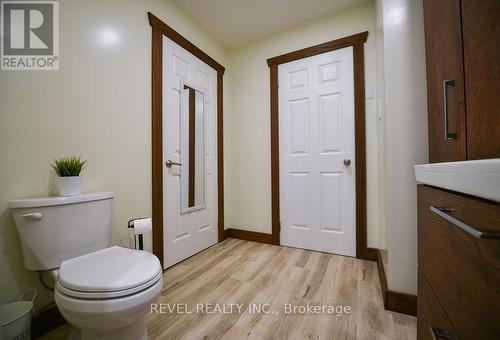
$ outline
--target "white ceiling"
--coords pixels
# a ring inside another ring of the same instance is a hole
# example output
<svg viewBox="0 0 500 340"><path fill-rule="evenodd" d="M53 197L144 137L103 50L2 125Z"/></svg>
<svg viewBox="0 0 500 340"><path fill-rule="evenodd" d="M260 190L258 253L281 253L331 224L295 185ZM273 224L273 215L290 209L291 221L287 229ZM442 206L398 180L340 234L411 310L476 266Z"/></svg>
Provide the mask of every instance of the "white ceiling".
<svg viewBox="0 0 500 340"><path fill-rule="evenodd" d="M325 16L333 12L367 0L175 0L181 7L216 38L222 44L228 48L233 48L265 37L311 20Z"/></svg>

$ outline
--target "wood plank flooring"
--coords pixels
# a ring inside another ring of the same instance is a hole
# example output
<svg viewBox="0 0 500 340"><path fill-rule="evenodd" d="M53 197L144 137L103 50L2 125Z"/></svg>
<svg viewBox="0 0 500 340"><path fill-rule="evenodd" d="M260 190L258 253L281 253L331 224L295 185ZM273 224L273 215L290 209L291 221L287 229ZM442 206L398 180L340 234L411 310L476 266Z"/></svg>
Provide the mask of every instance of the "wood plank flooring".
<svg viewBox="0 0 500 340"><path fill-rule="evenodd" d="M416 318L384 310L376 263L352 258L317 252L232 239L228 239L223 242L213 246L165 271L164 275L165 285L157 304L163 303L163 314L153 312L147 316L148 339L416 339ZM310 313L302 315L300 308L306 308L308 304L323 309L323 314ZM338 305L350 307L350 313L333 314L327 309ZM268 312L250 312L250 307L260 305ZM296 309L295 313L285 313L287 307ZM227 310L215 310L217 305ZM229 307L233 305L233 312L229 313ZM241 306L241 313L234 304ZM172 312L168 308L179 308ZM210 313L209 307L214 309L214 313ZM185 313L186 308L191 314Z"/></svg>

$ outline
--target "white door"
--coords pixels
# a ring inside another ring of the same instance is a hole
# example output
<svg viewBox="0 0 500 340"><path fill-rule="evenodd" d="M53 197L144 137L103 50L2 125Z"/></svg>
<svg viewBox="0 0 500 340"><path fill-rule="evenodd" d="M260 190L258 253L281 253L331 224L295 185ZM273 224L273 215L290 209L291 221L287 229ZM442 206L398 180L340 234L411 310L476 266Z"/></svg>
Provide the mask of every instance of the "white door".
<svg viewBox="0 0 500 340"><path fill-rule="evenodd" d="M281 245L308 249L351 256L355 256L355 153L353 51L352 46L295 61L280 65L278 70L279 84L280 172L280 199Z"/></svg>
<svg viewBox="0 0 500 340"><path fill-rule="evenodd" d="M164 169L163 173L164 255L164 268L169 267L216 243L217 239L217 187L216 140L217 122L216 118L217 106L216 96L217 88L217 74L215 70L169 39L164 36L163 45L163 155ZM197 117L195 129L196 135L196 158L191 158L185 146L189 138L185 136L190 130L186 125L190 123L186 116L190 111L185 106L189 101L186 97L186 85L202 95L196 97L196 105L203 105L203 110L196 110L196 116L201 116L201 121ZM196 208L187 207L188 183L185 179L190 161L204 165L196 168L196 182L195 198L199 203ZM175 162L169 167L165 166L167 161ZM199 176L204 173L204 179Z"/></svg>

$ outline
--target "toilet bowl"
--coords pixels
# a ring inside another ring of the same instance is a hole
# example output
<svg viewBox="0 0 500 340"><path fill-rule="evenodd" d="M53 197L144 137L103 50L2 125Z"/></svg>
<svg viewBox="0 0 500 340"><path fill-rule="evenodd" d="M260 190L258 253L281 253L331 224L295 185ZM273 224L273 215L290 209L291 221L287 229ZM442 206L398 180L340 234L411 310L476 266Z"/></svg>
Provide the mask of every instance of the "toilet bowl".
<svg viewBox="0 0 500 340"><path fill-rule="evenodd" d="M63 317L79 331L82 339L147 339L144 317L150 310L150 305L160 294L163 284L161 265L156 257L148 252L132 250L115 246L69 260L63 262L59 270L55 291L55 301Z"/></svg>
<svg viewBox="0 0 500 340"><path fill-rule="evenodd" d="M125 340L147 339L145 316L150 310L150 305L159 295L163 286L162 267L157 257L150 253L116 246L108 247L111 233L112 192L100 192L68 197L45 197L14 200L9 202L20 238L25 268L29 270L52 272L56 281L55 290L55 301L63 317L75 328L82 339Z"/></svg>

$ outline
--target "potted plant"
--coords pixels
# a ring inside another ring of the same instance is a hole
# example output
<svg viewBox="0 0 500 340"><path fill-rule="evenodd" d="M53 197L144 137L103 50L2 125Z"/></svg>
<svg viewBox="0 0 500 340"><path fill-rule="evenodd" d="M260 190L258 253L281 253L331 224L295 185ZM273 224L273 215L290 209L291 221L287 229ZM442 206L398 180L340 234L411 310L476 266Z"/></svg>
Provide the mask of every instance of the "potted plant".
<svg viewBox="0 0 500 340"><path fill-rule="evenodd" d="M68 157L62 157L58 159L53 160L51 165L53 170L58 177L58 187L60 196L72 196L81 194L81 179L80 174L83 170L86 162L81 160L80 156L73 155Z"/></svg>

